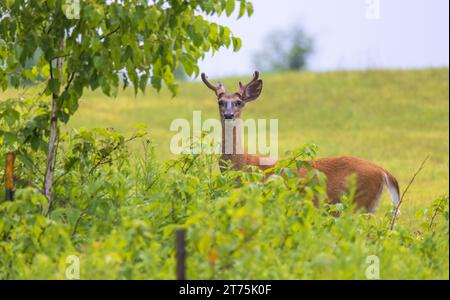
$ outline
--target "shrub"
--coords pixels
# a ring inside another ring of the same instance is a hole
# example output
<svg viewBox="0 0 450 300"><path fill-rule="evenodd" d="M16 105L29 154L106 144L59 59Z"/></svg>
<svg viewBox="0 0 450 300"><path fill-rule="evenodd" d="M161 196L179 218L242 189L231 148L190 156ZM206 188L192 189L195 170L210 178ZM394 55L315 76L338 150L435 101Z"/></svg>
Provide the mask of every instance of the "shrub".
<svg viewBox="0 0 450 300"><path fill-rule="evenodd" d="M47 201L39 190L27 184L28 180L19 181L14 202L0 202L0 279L65 279L68 255L76 255L80 261L80 278L88 279L175 279L175 252L174 229L187 228L187 278L192 279L364 279L369 265L367 258L374 254L379 258L381 279L415 279L448 278L449 225L448 216L448 194L436 200L431 208L417 212L417 221L422 224L422 230L414 232L399 224L393 231L389 230L390 211L381 218L362 213L354 213L350 195L341 204L331 205L325 203L324 182L312 173L308 179L299 179L289 171L301 160L314 159L317 148L307 145L293 152L274 168L276 174L263 181L265 174L256 170L218 172L218 157L206 155L185 155L160 165L155 158L153 146L141 128L127 138L112 130L97 129L93 130L80 129L67 135L60 147L64 158L58 168L59 179L56 183L54 205L47 216L42 213ZM130 156L127 145L132 139L144 148L140 156ZM319 206L313 205L314 195L319 195Z"/></svg>

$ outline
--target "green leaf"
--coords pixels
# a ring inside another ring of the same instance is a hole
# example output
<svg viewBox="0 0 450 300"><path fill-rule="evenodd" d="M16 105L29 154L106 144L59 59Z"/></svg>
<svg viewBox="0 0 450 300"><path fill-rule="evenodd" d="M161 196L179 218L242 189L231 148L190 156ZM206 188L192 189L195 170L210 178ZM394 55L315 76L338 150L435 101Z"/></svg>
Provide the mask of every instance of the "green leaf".
<svg viewBox="0 0 450 300"><path fill-rule="evenodd" d="M215 23L211 23L210 26L209 34L209 38L211 41L215 41L219 36L219 26Z"/></svg>
<svg viewBox="0 0 450 300"><path fill-rule="evenodd" d="M51 93L58 93L59 91L60 86L59 84L59 80L55 78L51 78L48 82L48 88Z"/></svg>
<svg viewBox="0 0 450 300"><path fill-rule="evenodd" d="M179 86L178 84L170 84L168 87L172 94L172 96L176 96L178 94Z"/></svg>
<svg viewBox="0 0 450 300"><path fill-rule="evenodd" d="M46 219L41 215L36 215L36 219L37 223L41 226L40 227L44 228L46 225Z"/></svg>
<svg viewBox="0 0 450 300"><path fill-rule="evenodd" d="M12 108L9 108L5 110L5 112L2 117L5 119L8 125L8 126L12 127L20 118L20 113L16 110Z"/></svg>
<svg viewBox="0 0 450 300"><path fill-rule="evenodd" d="M289 177L287 178L292 178L296 177L296 171L295 173L294 169L290 168L283 168L283 172Z"/></svg>
<svg viewBox="0 0 450 300"><path fill-rule="evenodd" d="M44 78L48 78L50 75L50 66L47 64L45 64L41 69L40 75Z"/></svg>
<svg viewBox="0 0 450 300"><path fill-rule="evenodd" d="M305 165L303 161L301 160L297 160L295 161L297 170L300 170L298 171L302 170L302 169Z"/></svg>
<svg viewBox="0 0 450 300"><path fill-rule="evenodd" d="M246 1L241 0L240 4L240 8L238 18L239 19L245 14L246 10Z"/></svg>
<svg viewBox="0 0 450 300"><path fill-rule="evenodd" d="M192 75L195 71L195 63L189 56L185 55L181 55L179 58L179 59L182 64L185 71L187 75L192 76Z"/></svg>
<svg viewBox="0 0 450 300"><path fill-rule="evenodd" d="M253 15L254 11L254 10L253 6L251 2L247 2L247 12L249 17Z"/></svg>
<svg viewBox="0 0 450 300"><path fill-rule="evenodd" d="M10 145L14 144L17 140L17 135L13 133L4 131L2 134L3 136L4 142L6 145L10 144Z"/></svg>
<svg viewBox="0 0 450 300"><path fill-rule="evenodd" d="M240 38L234 37L232 37L233 46L233 50L236 52L240 50L242 46L242 42Z"/></svg>
<svg viewBox="0 0 450 300"><path fill-rule="evenodd" d="M225 11L226 11L226 15L229 16L233 13L235 6L235 0L227 0Z"/></svg>
<svg viewBox="0 0 450 300"><path fill-rule="evenodd" d="M152 76L151 81L152 86L158 91L160 91L162 83L162 79L160 77L156 76Z"/></svg>
<svg viewBox="0 0 450 300"><path fill-rule="evenodd" d="M139 83L139 87L143 94L144 92L145 94L145 90L147 86L148 82L148 76L149 75L145 74L141 76L140 79Z"/></svg>
<svg viewBox="0 0 450 300"><path fill-rule="evenodd" d="M204 234L203 236L198 243L198 249L199 249L201 253L206 253L208 249L209 250L212 240L209 234Z"/></svg>
<svg viewBox="0 0 450 300"><path fill-rule="evenodd" d="M164 80L168 85L173 83L174 81L174 75L172 71L169 67L166 67L164 72L163 77Z"/></svg>
<svg viewBox="0 0 450 300"><path fill-rule="evenodd" d="M10 78L11 85L16 88L19 88L20 82L20 78L16 75L12 75Z"/></svg>
<svg viewBox="0 0 450 300"><path fill-rule="evenodd" d="M79 209L75 208L69 208L67 211L67 218L70 225L74 226L80 217L82 213Z"/></svg>

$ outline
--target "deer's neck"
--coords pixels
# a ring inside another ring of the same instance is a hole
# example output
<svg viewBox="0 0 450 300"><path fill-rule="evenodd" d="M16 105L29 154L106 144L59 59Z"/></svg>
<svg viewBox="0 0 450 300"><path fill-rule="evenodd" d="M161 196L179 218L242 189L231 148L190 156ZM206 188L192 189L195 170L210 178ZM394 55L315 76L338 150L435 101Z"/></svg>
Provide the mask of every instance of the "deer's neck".
<svg viewBox="0 0 450 300"><path fill-rule="evenodd" d="M224 120L223 117L221 121L222 125L222 151L221 160L231 162L234 169L241 169L246 164L244 151L243 151L241 123L240 119L232 120ZM220 165L223 166L223 164Z"/></svg>
<svg viewBox="0 0 450 300"><path fill-rule="evenodd" d="M228 163L231 162L232 168L235 170L241 170L244 166L249 165L257 166L263 170L273 167L277 160L269 160L269 162L261 163L261 158L257 155L253 155L244 153L244 149L242 139L243 126L240 118L235 121L226 121L222 118L222 150L220 166L221 170L226 168Z"/></svg>

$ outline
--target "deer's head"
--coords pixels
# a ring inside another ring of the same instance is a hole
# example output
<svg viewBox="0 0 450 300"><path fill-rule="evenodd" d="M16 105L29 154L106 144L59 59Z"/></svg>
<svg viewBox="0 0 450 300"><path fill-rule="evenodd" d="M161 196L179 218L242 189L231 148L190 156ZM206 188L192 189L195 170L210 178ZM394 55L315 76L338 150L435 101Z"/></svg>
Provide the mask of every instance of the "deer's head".
<svg viewBox="0 0 450 300"><path fill-rule="evenodd" d="M219 82L215 85L209 82L208 78L203 72L201 75L202 79L206 86L215 92L217 98L221 119L230 120L239 119L241 112L247 103L257 99L261 93L263 84L262 80L258 79L259 77L259 72L255 70L253 77L251 81L245 85L239 82L239 88L237 92L230 94L228 94L223 84Z"/></svg>

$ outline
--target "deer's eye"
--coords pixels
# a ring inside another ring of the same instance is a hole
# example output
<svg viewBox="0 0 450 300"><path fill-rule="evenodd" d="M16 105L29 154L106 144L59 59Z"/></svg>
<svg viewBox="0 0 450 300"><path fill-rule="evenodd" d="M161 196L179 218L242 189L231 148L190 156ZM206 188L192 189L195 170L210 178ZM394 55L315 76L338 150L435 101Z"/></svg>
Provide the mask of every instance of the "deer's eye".
<svg viewBox="0 0 450 300"><path fill-rule="evenodd" d="M223 107L225 105L225 101L221 100L218 101L219 106Z"/></svg>
<svg viewBox="0 0 450 300"><path fill-rule="evenodd" d="M243 102L239 100L240 101L236 101L235 104L235 105L239 107L242 106Z"/></svg>

